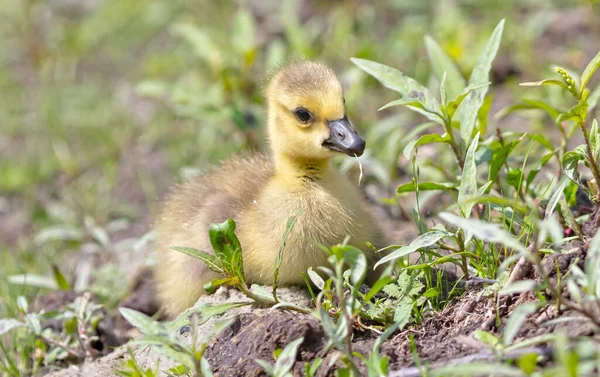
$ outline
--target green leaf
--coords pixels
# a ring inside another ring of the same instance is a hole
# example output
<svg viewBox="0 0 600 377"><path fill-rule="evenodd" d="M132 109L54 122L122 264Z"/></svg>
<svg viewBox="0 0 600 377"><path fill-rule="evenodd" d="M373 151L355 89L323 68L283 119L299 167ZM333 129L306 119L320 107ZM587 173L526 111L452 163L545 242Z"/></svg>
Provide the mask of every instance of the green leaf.
<svg viewBox="0 0 600 377"><path fill-rule="evenodd" d="M600 51L588 64L585 69L580 78L581 92L581 96L583 96L584 91L586 88L587 84L595 72L600 66Z"/></svg>
<svg viewBox="0 0 600 377"><path fill-rule="evenodd" d="M592 93L588 96L587 101L589 105L589 111L591 111L595 109L600 101L600 85L599 85L591 92Z"/></svg>
<svg viewBox="0 0 600 377"><path fill-rule="evenodd" d="M200 374L204 377L212 377L214 376L211 368L206 358L202 357L201 360L201 370L202 374Z"/></svg>
<svg viewBox="0 0 600 377"><path fill-rule="evenodd" d="M303 336L289 343L283 350L277 359L274 369L275 373L275 376L282 377L286 375L292 368L296 361L296 357L298 350L304 340Z"/></svg>
<svg viewBox="0 0 600 377"><path fill-rule="evenodd" d="M124 318L132 325L140 330L143 334L148 335L161 335L169 333L167 329L162 323L156 321L150 317L138 311L128 308L122 307L118 310Z"/></svg>
<svg viewBox="0 0 600 377"><path fill-rule="evenodd" d="M187 255L201 260L211 271L223 274L225 273L221 260L214 255L208 253L203 251L192 248L186 247L174 246L170 248L176 251L178 251Z"/></svg>
<svg viewBox="0 0 600 377"><path fill-rule="evenodd" d="M417 139L413 140L407 144L403 151L403 155L404 155L406 159L410 159L411 152L417 147L421 145L429 144L434 143L449 143L450 139L447 134L442 135L436 134L426 134L421 136Z"/></svg>
<svg viewBox="0 0 600 377"><path fill-rule="evenodd" d="M532 302L528 302L520 305L514 309L509 318L504 328L503 335L503 344L506 346L511 344L518 333L522 325L526 320L528 316L532 314L536 311L538 307L538 303Z"/></svg>
<svg viewBox="0 0 600 377"><path fill-rule="evenodd" d="M209 237L216 255L222 263L223 268L228 276L238 278L243 284L245 280L243 269L242 250L239 240L235 234L236 224L231 218L221 223L209 225Z"/></svg>
<svg viewBox="0 0 600 377"><path fill-rule="evenodd" d="M559 200L560 210L564 220L567 226L573 230L582 241L584 238L579 225L576 220L571 211L564 197L565 196L560 196Z"/></svg>
<svg viewBox="0 0 600 377"><path fill-rule="evenodd" d="M507 160L510 154L514 149L518 145L522 139L520 138L507 143L502 146L494 151L489 166L488 180L494 181L498 175L502 167Z"/></svg>
<svg viewBox="0 0 600 377"><path fill-rule="evenodd" d="M468 149L466 154L462 173L461 182L458 194L458 206L464 217L469 218L471 215L471 211L474 205L472 200L477 197L478 192L477 185L477 167L475 161L475 151L477 150L479 138L479 134L477 134Z"/></svg>
<svg viewBox="0 0 600 377"><path fill-rule="evenodd" d="M464 100L473 90L484 87L486 87L491 83L487 83L479 84L472 84L465 88L463 92L454 100L449 102L446 109L447 114L448 118L452 119L456 111L461 104Z"/></svg>
<svg viewBox="0 0 600 377"><path fill-rule="evenodd" d="M423 234L413 241L410 245L404 246L394 251L381 259L376 263L375 267L392 260L395 260L402 257L414 252L422 248L428 247L436 243L441 239L446 236L447 236L447 232L442 231L438 230L433 230Z"/></svg>
<svg viewBox="0 0 600 377"><path fill-rule="evenodd" d="M414 182L409 182L398 186L397 191L398 194L417 191L418 188L419 191L423 191L442 190L447 191L456 190L455 184L449 183L425 182L419 182L417 186L415 186Z"/></svg>
<svg viewBox="0 0 600 377"><path fill-rule="evenodd" d="M54 264L53 263L52 268L54 279L56 283L60 289L66 291L71 289L70 285L58 267Z"/></svg>
<svg viewBox="0 0 600 377"><path fill-rule="evenodd" d="M325 283L322 277L313 270L311 266L307 271L308 275L313 283L319 290L323 290Z"/></svg>
<svg viewBox="0 0 600 377"><path fill-rule="evenodd" d="M198 307L186 311L180 315L173 321L165 323L165 326L171 330L178 330L183 327L191 324L190 319L193 315L196 316L197 325L201 325L214 316L218 316L223 314L232 309L253 304L250 300L247 302L230 302L218 304L212 304L208 303Z"/></svg>
<svg viewBox="0 0 600 377"><path fill-rule="evenodd" d="M564 154L562 160L562 167L564 172L566 176L581 187L585 187L581 181L579 173L578 166L580 162L585 160L585 155L582 154L576 151L569 151Z"/></svg>
<svg viewBox="0 0 600 377"><path fill-rule="evenodd" d="M546 207L545 213L545 217L546 219L550 217L554 211L561 197L563 197L564 188L565 188L567 182L563 181L558 187L550 198Z"/></svg>
<svg viewBox="0 0 600 377"><path fill-rule="evenodd" d="M26 324L22 322L12 318L2 318L4 319L0 319L0 336L5 334L16 328L22 327L26 326Z"/></svg>
<svg viewBox="0 0 600 377"><path fill-rule="evenodd" d="M484 86L472 91L463 101L457 110L457 115L460 126L460 132L461 138L465 145L470 144L471 137L473 133L478 112L483 103L489 86ZM478 58L469 80L469 85L475 85L489 83L489 73L500 45L505 21L503 19L497 25L487 43L482 53Z"/></svg>
<svg viewBox="0 0 600 377"><path fill-rule="evenodd" d="M40 335L42 331L42 328L39 316L37 313L28 313L25 317L25 321L30 330L36 335Z"/></svg>
<svg viewBox="0 0 600 377"><path fill-rule="evenodd" d="M482 330L476 330L473 335L475 339L480 341L492 347L496 347L499 342L499 340L497 337L490 333L486 331Z"/></svg>
<svg viewBox="0 0 600 377"><path fill-rule="evenodd" d="M443 50L434 39L429 36L425 36L425 44L430 62L434 72L440 82L445 72L446 75L446 80L445 84L447 91L449 97L453 99L459 96L466 86L466 82L458 69L454 63Z"/></svg>
<svg viewBox="0 0 600 377"><path fill-rule="evenodd" d="M349 265L351 269L350 280L353 285L357 286L361 285L366 275L367 267L367 261L366 257L362 251L355 247L349 245L344 247L343 260Z"/></svg>
<svg viewBox="0 0 600 377"><path fill-rule="evenodd" d="M387 275L382 277L375 282L369 291L365 296L364 299L365 301L369 301L386 286L394 282L394 278L390 277L392 276Z"/></svg>
<svg viewBox="0 0 600 377"><path fill-rule="evenodd" d="M504 245L509 248L513 249L524 255L529 255L527 248L522 244L510 233L494 224L479 220L469 219L465 219L449 213L441 213L439 216L446 222L462 229L466 232L469 232L481 240Z"/></svg>
<svg viewBox="0 0 600 377"><path fill-rule="evenodd" d="M440 107L438 102L431 94L428 89L420 84L415 80L405 75L401 72L388 66L375 62L363 59L351 58L351 61L360 68L375 78L386 87L395 91L401 94L403 98L413 99L421 104L423 109L411 106L409 108L421 113L433 121L443 125L440 112Z"/></svg>

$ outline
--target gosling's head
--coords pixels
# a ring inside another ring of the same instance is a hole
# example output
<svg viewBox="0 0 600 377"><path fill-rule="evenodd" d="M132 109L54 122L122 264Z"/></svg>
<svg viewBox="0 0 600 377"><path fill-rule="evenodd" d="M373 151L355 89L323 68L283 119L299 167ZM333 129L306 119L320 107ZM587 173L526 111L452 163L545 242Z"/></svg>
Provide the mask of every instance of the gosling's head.
<svg viewBox="0 0 600 377"><path fill-rule="evenodd" d="M342 85L332 70L321 64L308 61L301 61L285 66L274 74L265 91L269 113L269 136L271 147L275 153L282 153L293 158L308 159L327 159L340 152L351 156L364 154L365 141L352 126L347 118Z"/></svg>

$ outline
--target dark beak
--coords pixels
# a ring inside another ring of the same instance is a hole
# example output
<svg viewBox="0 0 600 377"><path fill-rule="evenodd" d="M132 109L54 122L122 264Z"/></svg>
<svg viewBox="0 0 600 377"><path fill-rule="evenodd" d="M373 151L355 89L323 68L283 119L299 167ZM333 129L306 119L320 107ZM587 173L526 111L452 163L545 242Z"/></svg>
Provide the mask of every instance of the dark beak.
<svg viewBox="0 0 600 377"><path fill-rule="evenodd" d="M360 136L352 126L346 116L344 118L327 122L330 130L330 137L323 144L324 147L336 151L342 152L350 156L361 156L364 151L366 143L364 139Z"/></svg>

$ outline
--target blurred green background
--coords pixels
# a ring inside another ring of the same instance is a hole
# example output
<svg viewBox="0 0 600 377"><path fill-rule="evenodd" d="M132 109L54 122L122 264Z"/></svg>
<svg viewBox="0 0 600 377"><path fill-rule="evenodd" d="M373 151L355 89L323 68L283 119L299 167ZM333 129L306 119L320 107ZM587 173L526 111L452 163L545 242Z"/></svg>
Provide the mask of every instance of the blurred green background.
<svg viewBox="0 0 600 377"><path fill-rule="evenodd" d="M525 95L517 83L549 76L553 63L580 71L597 52L600 40L600 19L597 6L588 0L470 0L412 1L408 0L342 1L258 0L254 1L112 0L0 0L0 318L16 312L16 296L32 297L56 285L51 273L58 268L75 288L93 290L110 308L126 294L126 283L140 264L151 263L148 242L152 237L150 225L160 199L172 183L244 149L264 149L262 84L266 71L290 58L304 57L321 61L335 69L345 86L349 118L367 138L368 153L364 160L367 176L386 192L407 168L399 157L412 131L423 120L399 108L378 112L378 108L396 97L350 63L349 57L363 57L395 67L422 82L435 86L423 39L430 34L454 60L466 78L492 30L502 17L507 20L501 48L493 68L493 113ZM527 127L542 128L547 123L542 113L527 114ZM23 273L31 274L23 285ZM515 128L525 120L515 119Z"/></svg>

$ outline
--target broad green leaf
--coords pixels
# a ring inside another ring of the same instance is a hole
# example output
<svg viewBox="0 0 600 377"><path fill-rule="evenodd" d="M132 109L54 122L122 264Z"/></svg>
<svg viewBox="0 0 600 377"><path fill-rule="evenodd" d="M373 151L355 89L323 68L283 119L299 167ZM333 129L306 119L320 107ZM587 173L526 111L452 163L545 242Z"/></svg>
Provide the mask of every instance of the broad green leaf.
<svg viewBox="0 0 600 377"><path fill-rule="evenodd" d="M274 368L276 376L284 377L292 368L296 361L296 357L298 350L304 340L303 336L287 344L278 357Z"/></svg>
<svg viewBox="0 0 600 377"><path fill-rule="evenodd" d="M235 234L236 223L231 219L229 219L221 223L209 225L209 236L215 255L220 259L223 268L229 277L237 277L241 282L245 282L245 279L243 269L242 250L239 240Z"/></svg>
<svg viewBox="0 0 600 377"><path fill-rule="evenodd" d="M488 180L494 181L507 160L510 154L514 149L518 145L522 139L520 138L507 143L502 146L494 151L489 166Z"/></svg>
<svg viewBox="0 0 600 377"><path fill-rule="evenodd" d="M368 301L372 298L383 289L383 287L394 282L394 278L388 275L389 276L384 276L378 279L373 285L367 294L365 296L363 300Z"/></svg>
<svg viewBox="0 0 600 377"><path fill-rule="evenodd" d="M422 145L434 143L449 143L450 139L447 134L442 135L436 134L426 134L421 136L417 139L413 140L407 144L403 151L403 155L404 155L406 159L410 159L411 153L415 147Z"/></svg>
<svg viewBox="0 0 600 377"><path fill-rule="evenodd" d="M490 346L495 347L499 344L499 340L497 337L490 333L486 331L482 330L476 330L473 335L474 338Z"/></svg>
<svg viewBox="0 0 600 377"><path fill-rule="evenodd" d="M26 326L26 324L16 319L10 318L2 318L4 319L0 319L0 336L5 334L16 328Z"/></svg>
<svg viewBox="0 0 600 377"><path fill-rule="evenodd" d="M172 331L176 331L187 325L190 325L192 316L196 316L196 323L198 326L203 324L211 318L215 316L219 316L232 309L253 304L250 300L247 302L230 302L215 304L208 303L192 309L187 310L172 321L165 323L165 326Z"/></svg>
<svg viewBox="0 0 600 377"><path fill-rule="evenodd" d="M509 248L513 249L524 255L529 255L527 248L516 239L513 235L495 224L479 220L461 218L453 214L447 213L441 213L439 216L445 221L450 224L458 227L467 232L469 232L481 240L504 245Z"/></svg>
<svg viewBox="0 0 600 377"><path fill-rule="evenodd" d="M345 246L344 251L343 258L346 263L350 266L351 270L350 280L353 285L357 286L361 285L366 275L367 267L367 261L366 257L362 251L355 247L351 246Z"/></svg>
<svg viewBox="0 0 600 377"><path fill-rule="evenodd" d="M456 190L455 184L448 183L426 182L419 182L417 187L413 182L409 182L399 186L397 189L397 193L402 194L400 193L412 192L416 191L418 187L419 192L420 191L443 190L448 191L452 190Z"/></svg>
<svg viewBox="0 0 600 377"><path fill-rule="evenodd" d="M536 311L538 307L538 303L534 302L528 302L520 305L513 310L504 328L503 335L503 344L506 346L511 344L518 333L522 325L526 320L528 316L532 314Z"/></svg>
<svg viewBox="0 0 600 377"><path fill-rule="evenodd" d="M224 275L224 270L222 261L214 255L208 253L203 251L192 248L186 247L173 246L171 249L178 251L187 255L201 260L211 271L219 273Z"/></svg>
<svg viewBox="0 0 600 377"><path fill-rule="evenodd" d="M398 301L395 308L394 312L394 316L393 318L394 322L398 324L399 329L403 329L410 321L413 307L413 302L410 297L406 297L403 299Z"/></svg>
<svg viewBox="0 0 600 377"><path fill-rule="evenodd" d="M584 186L580 179L579 170L578 166L580 162L585 160L585 156L582 154L575 151L569 151L564 154L562 160L562 168L568 178L582 187Z"/></svg>
<svg viewBox="0 0 600 377"><path fill-rule="evenodd" d="M271 292L268 289L261 285L256 284L252 284L250 288L252 292L261 297L262 299L275 302Z"/></svg>
<svg viewBox="0 0 600 377"><path fill-rule="evenodd" d="M446 236L447 236L447 232L436 230L431 231L421 235L410 244L397 249L383 258L377 262L375 266L378 266L389 261L397 259L419 250L419 249L428 247L436 243L441 239Z"/></svg>
<svg viewBox="0 0 600 377"><path fill-rule="evenodd" d="M475 151L477 150L479 139L479 134L477 134L473 140L466 153L458 195L458 206L464 217L469 218L471 215L471 210L473 207L472 199L476 198L478 193L477 184L477 167L475 161Z"/></svg>
<svg viewBox="0 0 600 377"><path fill-rule="evenodd" d="M479 83L470 85L466 88L464 90L455 100L450 101L447 105L446 111L448 116L448 118L452 119L456 111L461 104L464 100L472 91L489 85L489 81L488 83L480 84Z"/></svg>
<svg viewBox="0 0 600 377"><path fill-rule="evenodd" d="M206 358L202 357L201 360L201 367L202 377L212 377L214 376L211 368Z"/></svg>
<svg viewBox="0 0 600 377"><path fill-rule="evenodd" d="M595 72L600 66L600 51L588 64L585 69L580 78L581 91L581 95L583 95L583 93L586 88L587 84Z"/></svg>
<svg viewBox="0 0 600 377"><path fill-rule="evenodd" d="M466 97L458 108L456 115L460 125L460 132L461 138L465 145L469 146L477 118L478 112L483 103L489 86L484 86L474 90ZM502 36L505 21L502 19L494 30L483 51L479 57L469 79L469 85L483 84L489 82L489 73L498 50Z"/></svg>
<svg viewBox="0 0 600 377"><path fill-rule="evenodd" d="M411 98L423 105L424 112L431 114L438 114L432 120L442 124L441 120L440 107L436 99L431 94L428 89L420 84L415 80L405 75L401 72L388 66L375 62L363 59L351 58L351 61L360 68L381 82L384 86L401 94L403 98ZM416 108L412 110L418 111Z"/></svg>
<svg viewBox="0 0 600 377"><path fill-rule="evenodd" d="M466 86L466 83L460 72L454 63L443 50L434 39L429 36L425 36L425 43L429 59L434 72L440 82L445 72L446 75L445 86L449 97L453 99L459 96Z"/></svg>
<svg viewBox="0 0 600 377"><path fill-rule="evenodd" d="M124 318L132 325L140 330L143 334L148 335L161 335L169 333L166 326L143 313L129 308L122 307L118 310Z"/></svg>
<svg viewBox="0 0 600 377"><path fill-rule="evenodd" d="M310 278L312 282L319 290L323 290L325 283L322 277L313 270L311 266L307 271L308 275Z"/></svg>

